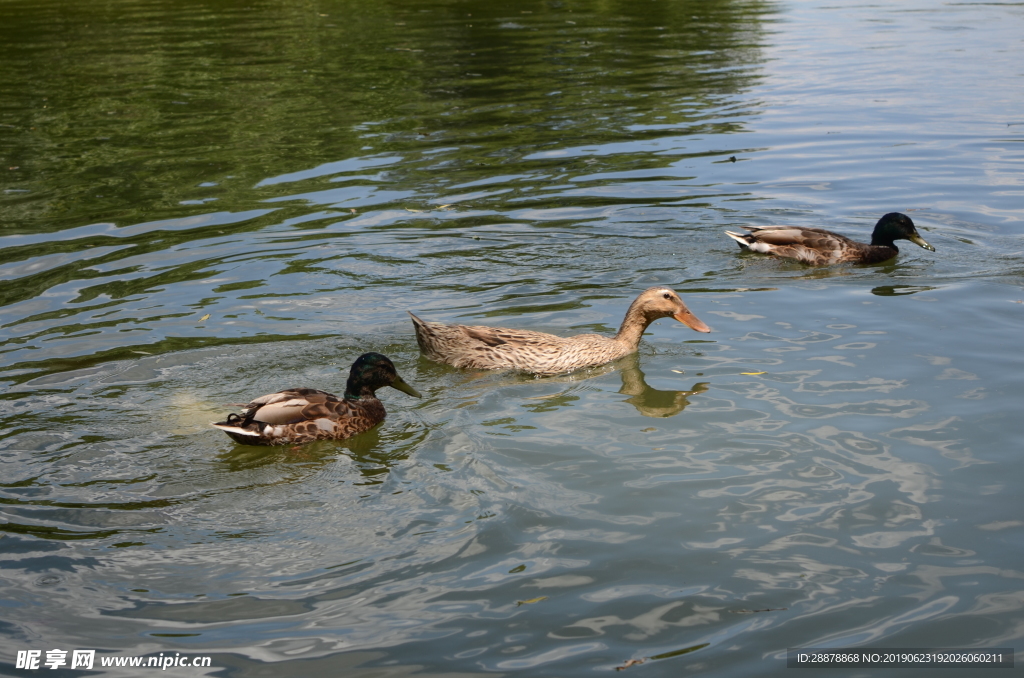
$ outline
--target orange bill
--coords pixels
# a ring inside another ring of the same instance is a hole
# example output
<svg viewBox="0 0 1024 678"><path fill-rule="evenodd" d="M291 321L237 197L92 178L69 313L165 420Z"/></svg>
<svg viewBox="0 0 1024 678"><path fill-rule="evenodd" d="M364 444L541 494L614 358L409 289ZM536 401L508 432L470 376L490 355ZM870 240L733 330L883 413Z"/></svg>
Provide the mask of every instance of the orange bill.
<svg viewBox="0 0 1024 678"><path fill-rule="evenodd" d="M707 325L697 318L694 314L684 307L682 311L675 313L672 317L696 331L710 334L711 330Z"/></svg>

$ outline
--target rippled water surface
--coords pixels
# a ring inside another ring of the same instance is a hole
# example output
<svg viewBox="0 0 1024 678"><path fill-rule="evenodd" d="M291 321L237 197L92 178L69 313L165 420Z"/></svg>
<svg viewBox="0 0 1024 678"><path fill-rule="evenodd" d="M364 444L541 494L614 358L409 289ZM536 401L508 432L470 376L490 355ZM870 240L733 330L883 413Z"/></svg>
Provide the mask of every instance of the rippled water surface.
<svg viewBox="0 0 1024 678"><path fill-rule="evenodd" d="M0 1L0 417L0 675L37 675L13 668L17 650L96 649L103 656L212 655L211 676L596 675L624 666L637 675L772 675L784 673L787 647L1020 647L1024 611L1021 339L1024 325L1024 10L1020 3L775 3L752 0L292 2L119 0L103 3ZM459 370L421 359L405 310L426 318L569 333L615 331L631 298L650 285L673 286L714 333L700 335L669 319L652 325L638 355L594 371L552 378ZM279 448L240 447L208 424L253 396L298 385L341 391L349 363L367 349L387 353L424 399L385 389L386 423L352 440ZM897 259L880 265L816 269L740 252L722 231L777 222L831 228L866 241L879 215L909 213L935 253L906 244Z"/></svg>

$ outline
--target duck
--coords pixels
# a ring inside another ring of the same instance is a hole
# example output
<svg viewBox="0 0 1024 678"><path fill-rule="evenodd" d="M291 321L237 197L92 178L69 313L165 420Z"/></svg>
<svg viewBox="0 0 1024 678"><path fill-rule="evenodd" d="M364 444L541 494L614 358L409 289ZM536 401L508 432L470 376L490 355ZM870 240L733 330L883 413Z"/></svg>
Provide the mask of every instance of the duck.
<svg viewBox="0 0 1024 678"><path fill-rule="evenodd" d="M410 312L418 343L423 354L429 359L461 368L490 369L511 369L541 375L551 375L599 366L637 351L643 331L657 319L671 317L699 332L706 333L712 331L690 311L675 291L666 287L651 287L639 295L629 307L617 334L613 338L591 333L562 337L542 332L485 326L450 325L422 320Z"/></svg>
<svg viewBox="0 0 1024 678"><path fill-rule="evenodd" d="M307 388L288 389L256 398L242 408L242 412L229 414L224 422L211 423L241 445L269 445L300 444L321 439L345 439L371 429L381 423L387 417L384 405L376 396L375 391L385 386L390 386L407 394L419 398L420 394L400 377L392 361L380 353L369 352L362 355L352 364L344 395L340 398L328 392Z"/></svg>
<svg viewBox="0 0 1024 678"><path fill-rule="evenodd" d="M726 231L743 249L793 259L810 265L826 265L842 263L867 264L879 263L895 257L899 251L893 241L901 239L908 240L933 253L936 249L920 236L911 218L904 214L895 212L883 215L875 225L870 244L858 242L839 234L822 229L792 226L742 227L751 233L743 234Z"/></svg>

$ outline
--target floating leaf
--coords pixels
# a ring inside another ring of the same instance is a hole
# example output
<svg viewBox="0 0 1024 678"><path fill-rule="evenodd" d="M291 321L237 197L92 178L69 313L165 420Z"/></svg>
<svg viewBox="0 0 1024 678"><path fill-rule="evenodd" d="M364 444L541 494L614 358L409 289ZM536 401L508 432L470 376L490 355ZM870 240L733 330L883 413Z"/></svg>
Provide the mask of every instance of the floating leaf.
<svg viewBox="0 0 1024 678"><path fill-rule="evenodd" d="M658 429L655 427L647 427L649 428L642 429L641 432L648 432L655 431Z"/></svg>
<svg viewBox="0 0 1024 678"><path fill-rule="evenodd" d="M620 671L631 667L632 666L642 664L647 660L644 659L629 659L621 666L616 667L616 671Z"/></svg>
<svg viewBox="0 0 1024 678"><path fill-rule="evenodd" d="M685 371L678 370L672 369L671 371L678 374L685 374Z"/></svg>
<svg viewBox="0 0 1024 678"><path fill-rule="evenodd" d="M739 373L742 375L758 375L765 374L768 372L762 371L758 372L747 372Z"/></svg>
<svg viewBox="0 0 1024 678"><path fill-rule="evenodd" d="M204 315L200 318L199 322L204 322L210 318L212 316L209 313Z"/></svg>
<svg viewBox="0 0 1024 678"><path fill-rule="evenodd" d="M533 604L548 599L547 595L538 597L526 600L516 601L517 607L522 605L529 604Z"/></svg>
<svg viewBox="0 0 1024 678"><path fill-rule="evenodd" d="M710 643L703 643L697 645L651 656L650 659L655 660L661 660L675 657L702 649L710 645Z"/></svg>
<svg viewBox="0 0 1024 678"><path fill-rule="evenodd" d="M135 350L133 350L132 353L134 353L144 355L152 355L151 353L143 351Z"/></svg>

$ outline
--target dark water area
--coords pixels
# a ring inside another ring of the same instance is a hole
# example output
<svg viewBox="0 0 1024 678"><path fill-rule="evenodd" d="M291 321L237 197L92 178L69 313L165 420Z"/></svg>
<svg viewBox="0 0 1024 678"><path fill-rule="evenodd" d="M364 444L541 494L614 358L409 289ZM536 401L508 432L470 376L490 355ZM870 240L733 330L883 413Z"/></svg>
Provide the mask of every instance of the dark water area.
<svg viewBox="0 0 1024 678"><path fill-rule="evenodd" d="M181 675L268 676L545 675L777 675L786 672L786 649L817 647L1007 648L1020 644L1023 608L1024 384L1024 5L1017 3L631 2L188 2L121 0L99 3L1 1L0 12L0 675L38 675L16 666L18 651L95 649L98 656L209 655L212 667L168 669ZM456 369L421 358L406 310L428 319L562 333L614 332L632 298L653 284L673 287L714 332L700 335L667 318L650 327L638 354L599 369L550 378ZM379 428L346 441L274 448L242 447L209 426L242 401L291 386L341 391L350 362L369 350L386 353L423 398L382 390L389 417ZM906 212L936 252L903 243L899 257L879 265L814 268L741 252L723 231L776 223L828 228L865 241L882 213ZM128 675L97 664L91 672L61 666L53 675ZM879 675L869 670L829 668L837 676Z"/></svg>

